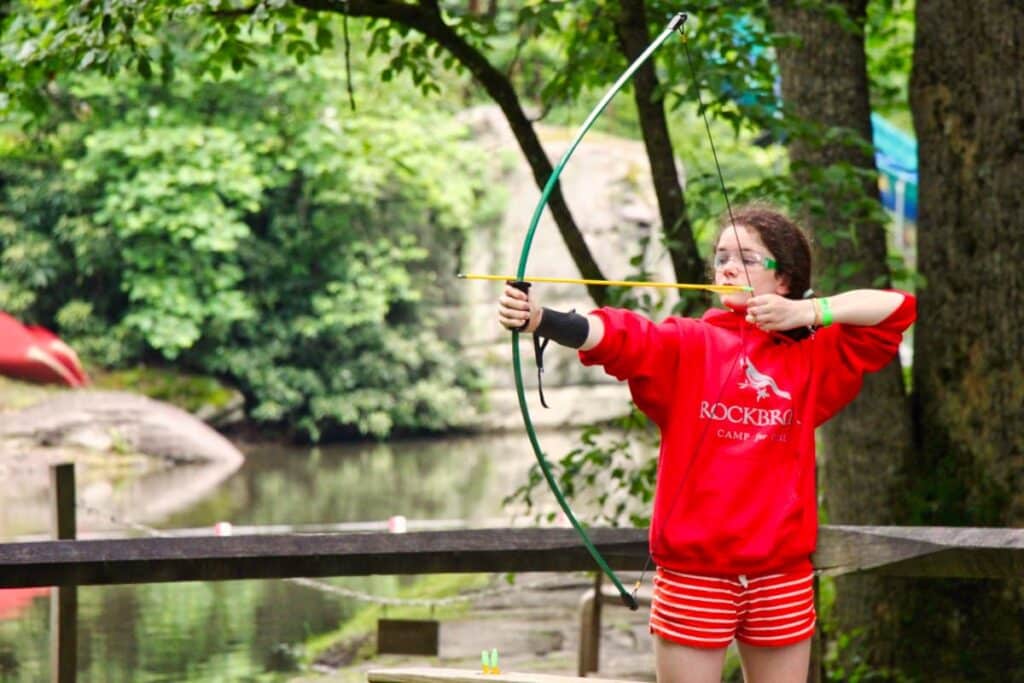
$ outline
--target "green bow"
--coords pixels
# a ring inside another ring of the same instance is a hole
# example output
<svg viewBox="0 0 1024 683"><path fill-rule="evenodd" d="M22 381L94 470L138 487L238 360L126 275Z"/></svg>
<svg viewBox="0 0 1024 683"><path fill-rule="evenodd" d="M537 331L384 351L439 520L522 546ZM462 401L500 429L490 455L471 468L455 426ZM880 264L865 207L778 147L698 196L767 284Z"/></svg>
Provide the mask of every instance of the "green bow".
<svg viewBox="0 0 1024 683"><path fill-rule="evenodd" d="M561 173L581 140L612 99L640 67L686 20L686 13L678 13L668 23L664 30L624 72L586 118L579 131L548 179L535 210L523 245L516 274L518 280L523 280L526 275L528 255L541 217ZM512 331L512 347L516 389L520 408L527 433L539 466L560 507L579 535L590 554L603 572L615 586L625 604L633 610L638 608L636 597L628 592L595 546L567 503L557 483L540 446L526 401L519 347L519 331Z"/></svg>

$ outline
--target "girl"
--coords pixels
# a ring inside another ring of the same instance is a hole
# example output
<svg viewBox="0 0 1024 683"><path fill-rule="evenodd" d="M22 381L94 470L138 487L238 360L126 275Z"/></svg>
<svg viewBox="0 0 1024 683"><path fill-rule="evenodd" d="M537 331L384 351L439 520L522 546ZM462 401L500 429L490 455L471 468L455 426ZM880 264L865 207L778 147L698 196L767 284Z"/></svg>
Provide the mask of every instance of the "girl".
<svg viewBox="0 0 1024 683"><path fill-rule="evenodd" d="M723 220L713 256L714 284L748 286L752 291L720 295L724 309L710 309L700 319L671 317L657 324L632 311L602 307L586 316L549 310L510 284L499 299L499 320L506 328L523 330L578 349L584 365L598 365L615 378L627 381L635 404L659 427L661 438L658 474L649 543L656 570L649 628L655 636L656 674L661 683L700 683L720 680L727 645L736 639L746 682L805 682L815 621L811 554L815 548L817 524L814 430L857 396L865 373L880 370L896 356L902 335L915 318L915 297L900 291L856 290L826 298L810 298L811 248L802 231L783 214L757 205L736 211Z"/></svg>

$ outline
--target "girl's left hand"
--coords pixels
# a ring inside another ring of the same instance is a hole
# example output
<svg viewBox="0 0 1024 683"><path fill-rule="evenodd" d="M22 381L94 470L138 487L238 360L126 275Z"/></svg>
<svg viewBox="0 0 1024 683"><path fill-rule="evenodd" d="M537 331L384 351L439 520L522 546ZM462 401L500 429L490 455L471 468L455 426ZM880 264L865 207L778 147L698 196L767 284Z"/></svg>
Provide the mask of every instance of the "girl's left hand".
<svg viewBox="0 0 1024 683"><path fill-rule="evenodd" d="M816 313L813 301L809 299L797 300L790 299L774 294L765 294L752 297L748 300L746 320L760 329L767 331L784 331L813 325L816 317Z"/></svg>

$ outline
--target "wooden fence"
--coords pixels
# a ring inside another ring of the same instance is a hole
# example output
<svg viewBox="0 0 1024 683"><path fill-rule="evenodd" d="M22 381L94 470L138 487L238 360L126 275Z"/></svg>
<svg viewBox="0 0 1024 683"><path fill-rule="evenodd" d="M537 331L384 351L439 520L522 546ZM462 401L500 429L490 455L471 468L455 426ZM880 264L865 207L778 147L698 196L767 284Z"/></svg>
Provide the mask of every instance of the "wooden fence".
<svg viewBox="0 0 1024 683"><path fill-rule="evenodd" d="M0 544L0 587L59 586L51 635L56 643L55 650L74 648L75 586L90 585L391 574L395 575L494 572L563 572L595 569L592 560L572 529L536 528L508 528L415 532L402 534L382 533L121 538L108 540L73 540L75 525L74 470L65 464L53 469L56 540ZM821 526L813 563L820 574L835 576L855 572L871 572L890 576L947 578L1024 578L1024 529L932 527ZM593 528L590 533L596 547L616 570L640 570L648 557L646 529ZM55 680L73 680L74 662L54 659Z"/></svg>
<svg viewBox="0 0 1024 683"><path fill-rule="evenodd" d="M151 538L103 540L63 540L0 544L0 587L67 586L302 577L497 572L563 572L595 569L592 560L571 529L537 528L502 528L389 534L385 533ZM1024 529L822 526L814 565L826 576L862 571L894 576L948 578L1024 578ZM640 570L647 556L647 530L593 528L590 532L596 547L616 570Z"/></svg>

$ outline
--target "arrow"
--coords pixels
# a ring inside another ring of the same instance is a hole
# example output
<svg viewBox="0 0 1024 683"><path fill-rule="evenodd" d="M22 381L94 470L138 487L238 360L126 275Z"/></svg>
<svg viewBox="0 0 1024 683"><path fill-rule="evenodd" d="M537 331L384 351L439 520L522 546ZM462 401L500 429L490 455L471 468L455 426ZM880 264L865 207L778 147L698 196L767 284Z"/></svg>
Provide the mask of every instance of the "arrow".
<svg viewBox="0 0 1024 683"><path fill-rule="evenodd" d="M730 293L749 292L753 291L751 287L739 285L721 285L639 281L608 280L546 277L528 277L518 278L513 276L484 274L465 274L459 273L456 278L465 279L504 281L510 282L517 281L548 283L577 284L592 285L641 287L672 288L684 290L700 290L718 293Z"/></svg>

